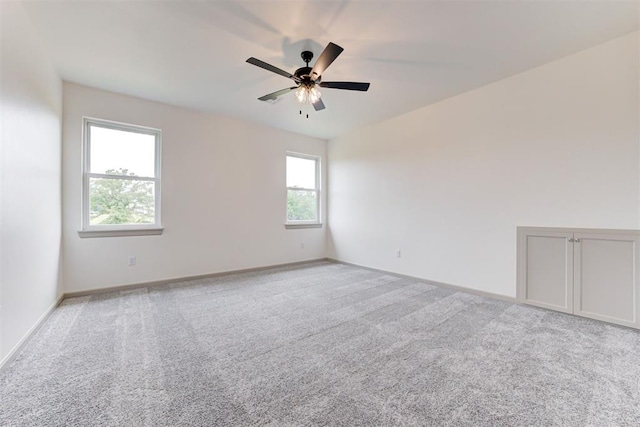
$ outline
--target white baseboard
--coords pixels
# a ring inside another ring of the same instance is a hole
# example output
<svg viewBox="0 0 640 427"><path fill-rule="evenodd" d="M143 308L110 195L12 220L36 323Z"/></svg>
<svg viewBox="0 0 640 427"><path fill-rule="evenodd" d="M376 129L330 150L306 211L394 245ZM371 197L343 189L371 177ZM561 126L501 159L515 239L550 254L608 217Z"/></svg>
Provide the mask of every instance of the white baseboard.
<svg viewBox="0 0 640 427"><path fill-rule="evenodd" d="M456 290L481 296L513 303L517 303L516 298L484 291L474 289L463 286L449 284L421 278L397 273L371 267L355 263L347 262L332 258L327 258L328 261L340 264L349 265L381 273L392 275L400 278L404 278L419 281L424 283Z"/></svg>
<svg viewBox="0 0 640 427"><path fill-rule="evenodd" d="M84 296L88 296L115 291L129 290L146 287L163 285L171 283L212 278L217 277L243 273L254 272L276 268L291 267L322 261L332 261L327 258L317 258L308 260L279 264L227 271L190 276L186 276L147 282L143 282L132 284L110 286L81 291L65 292L64 298Z"/></svg>
<svg viewBox="0 0 640 427"><path fill-rule="evenodd" d="M0 370L9 365L13 360L20 352L24 346L40 327L44 321L59 304L61 303L65 296L64 294L60 294L56 299L46 310L42 315L29 330L23 337L14 347L0 362Z"/></svg>

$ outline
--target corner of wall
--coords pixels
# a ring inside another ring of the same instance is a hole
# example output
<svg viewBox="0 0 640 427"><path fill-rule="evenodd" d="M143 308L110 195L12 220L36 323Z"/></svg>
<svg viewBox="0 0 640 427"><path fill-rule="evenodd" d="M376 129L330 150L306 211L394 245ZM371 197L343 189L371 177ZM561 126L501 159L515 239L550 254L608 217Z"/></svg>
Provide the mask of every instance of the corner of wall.
<svg viewBox="0 0 640 427"><path fill-rule="evenodd" d="M0 78L0 99L2 120L0 202L0 252L0 360L2 364L15 355L44 318L59 303L63 290L61 263L61 208L62 204L61 159L62 81L37 31L33 26L22 2L2 2L0 18L2 60ZM28 180L10 181L5 178L29 176Z"/></svg>

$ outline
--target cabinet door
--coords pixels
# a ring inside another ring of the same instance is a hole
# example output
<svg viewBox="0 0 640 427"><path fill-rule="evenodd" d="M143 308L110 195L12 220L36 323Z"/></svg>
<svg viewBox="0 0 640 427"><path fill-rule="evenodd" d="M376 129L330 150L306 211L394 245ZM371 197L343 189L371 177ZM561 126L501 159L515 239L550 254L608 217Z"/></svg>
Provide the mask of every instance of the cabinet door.
<svg viewBox="0 0 640 427"><path fill-rule="evenodd" d="M518 301L541 307L569 313L573 313L573 252L572 233L545 231L524 231L519 234L518 243L519 250L518 281Z"/></svg>
<svg viewBox="0 0 640 427"><path fill-rule="evenodd" d="M596 319L633 327L639 326L637 309L640 304L637 271L638 257L637 250L639 237L626 235L575 233L576 241L574 251L575 277L575 291L574 302L575 314Z"/></svg>

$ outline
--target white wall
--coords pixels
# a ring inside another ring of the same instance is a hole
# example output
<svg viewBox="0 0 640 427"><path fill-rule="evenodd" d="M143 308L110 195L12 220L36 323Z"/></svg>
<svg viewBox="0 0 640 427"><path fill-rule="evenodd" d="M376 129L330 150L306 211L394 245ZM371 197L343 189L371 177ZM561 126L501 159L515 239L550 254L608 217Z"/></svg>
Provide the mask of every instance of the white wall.
<svg viewBox="0 0 640 427"><path fill-rule="evenodd" d="M2 2L0 6L1 50L2 56L0 98L1 103L0 208L0 366L62 293L60 275L61 191L60 187L62 83L43 50L38 36L19 2Z"/></svg>
<svg viewBox="0 0 640 427"><path fill-rule="evenodd" d="M326 141L273 129L211 114L206 114L77 85L64 83L63 145L63 224L65 291L71 292L286 263L326 257L326 229L285 230L284 226L286 203L285 178L285 155L288 150L326 157ZM77 232L80 228L82 119L83 115L162 129L163 158L162 171L162 219L165 234L159 236L80 238ZM137 266L127 267L128 256L137 256Z"/></svg>
<svg viewBox="0 0 640 427"><path fill-rule="evenodd" d="M639 229L640 225L639 175L638 34L634 33L529 71L396 118L363 128L329 142L329 256L353 263L508 296L515 297L516 226L543 226ZM402 249L402 258L395 258L396 249Z"/></svg>

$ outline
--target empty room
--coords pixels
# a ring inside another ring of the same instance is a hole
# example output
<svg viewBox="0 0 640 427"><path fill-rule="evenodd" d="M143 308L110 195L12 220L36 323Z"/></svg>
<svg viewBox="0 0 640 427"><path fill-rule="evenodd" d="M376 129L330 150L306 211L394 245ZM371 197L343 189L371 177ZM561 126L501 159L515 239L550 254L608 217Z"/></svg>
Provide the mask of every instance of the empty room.
<svg viewBox="0 0 640 427"><path fill-rule="evenodd" d="M293 1L152 1L0 0L0 426L152 426L161 425L244 426L640 426L640 3L636 1L363 1L359 0Z"/></svg>

